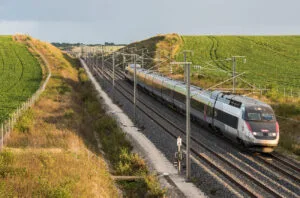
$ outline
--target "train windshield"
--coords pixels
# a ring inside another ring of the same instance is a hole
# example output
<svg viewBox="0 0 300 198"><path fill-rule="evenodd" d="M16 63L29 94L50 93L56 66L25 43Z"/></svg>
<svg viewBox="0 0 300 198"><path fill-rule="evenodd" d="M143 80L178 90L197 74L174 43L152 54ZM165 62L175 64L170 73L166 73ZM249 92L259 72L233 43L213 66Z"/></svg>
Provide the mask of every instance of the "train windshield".
<svg viewBox="0 0 300 198"><path fill-rule="evenodd" d="M245 116L244 114L245 120L250 121L275 121L275 117L274 113L272 109L268 107L255 106L251 107L246 107L245 112Z"/></svg>

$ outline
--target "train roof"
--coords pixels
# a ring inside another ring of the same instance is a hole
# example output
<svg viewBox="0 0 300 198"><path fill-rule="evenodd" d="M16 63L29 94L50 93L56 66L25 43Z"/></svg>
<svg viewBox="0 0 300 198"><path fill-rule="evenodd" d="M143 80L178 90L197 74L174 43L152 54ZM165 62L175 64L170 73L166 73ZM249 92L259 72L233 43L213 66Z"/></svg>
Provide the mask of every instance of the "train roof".
<svg viewBox="0 0 300 198"><path fill-rule="evenodd" d="M217 90L213 91L204 90L203 88L192 85L190 86L191 92L191 97L194 98L199 98L204 95L209 98L214 99L218 98L218 101L228 104L235 107L239 108L243 105L248 106L258 105L261 106L265 106L269 107L269 105L253 98L251 98L246 96L230 94L231 93L225 93ZM166 84L172 87L174 86L174 90L185 94L186 92L186 85L184 82L177 80L172 79L165 76L157 72L138 67L137 68L137 72L146 74L152 76L156 79L160 80L164 84ZM131 64L130 67L134 69L134 64Z"/></svg>
<svg viewBox="0 0 300 198"><path fill-rule="evenodd" d="M248 97L246 96L230 94L220 92L220 93L223 93L218 97L218 101L220 101L233 106L240 108L242 104L246 106L252 106L254 105L265 106L269 107L269 105L253 98ZM220 91L213 91L215 92L219 92Z"/></svg>

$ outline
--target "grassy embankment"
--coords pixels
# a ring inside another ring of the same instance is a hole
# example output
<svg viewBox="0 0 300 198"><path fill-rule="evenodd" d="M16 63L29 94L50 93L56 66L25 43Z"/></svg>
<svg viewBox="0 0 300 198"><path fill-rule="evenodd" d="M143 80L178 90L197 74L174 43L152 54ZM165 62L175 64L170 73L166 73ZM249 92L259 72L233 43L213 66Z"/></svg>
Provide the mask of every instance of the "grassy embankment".
<svg viewBox="0 0 300 198"><path fill-rule="evenodd" d="M42 79L42 71L36 58L27 50L25 45L14 41L11 36L0 36L0 102L0 124L12 113L20 106L22 102L26 101L38 88Z"/></svg>
<svg viewBox="0 0 300 198"><path fill-rule="evenodd" d="M191 80L192 84L206 88L208 88L231 77L232 61L220 61L235 55L241 55L246 56L247 62L243 64L243 59L237 59L237 73L247 72L241 77L258 88L265 88L269 89L266 93L264 90L261 96L259 92L252 94L252 88L242 81L237 79L237 88L251 88L247 92L251 96L264 101L272 105L277 115L297 120L299 122L291 121L286 119L278 118L279 123L281 127L281 133L280 148L290 151L300 156L300 86L300 80L299 76L300 70L300 36L180 36L176 34L169 34L167 35L162 35L128 45L125 49L126 53L131 51L127 48L134 47L140 50L145 47L150 50L149 56L156 59L160 58L161 62L148 60L146 67L150 68L154 65L159 65L159 71L165 75L177 79L183 79L183 67L172 65L173 74L170 74L171 69L170 61L183 61L182 50L193 50L193 56L187 54L187 60L193 62L193 65L202 65L201 70L192 67ZM228 88L232 88L232 80L218 87ZM286 97L284 97L284 88L286 92ZM289 97L292 91L293 97ZM136 52L141 55L141 51Z"/></svg>
<svg viewBox="0 0 300 198"><path fill-rule="evenodd" d="M109 169L114 174L132 175L136 174L145 176L145 180L133 182L120 182L119 186L123 191L125 197L143 196L148 195L159 196L163 194L154 176L149 175L146 165L140 157L131 153L131 146L125 138L125 134L118 128L115 121L105 113L98 101L96 94L83 69L79 68L79 62L61 53L61 51L49 44L41 42L26 36L17 36L19 41L26 44L33 53L38 56L30 46L32 45L47 59L52 72L52 76L45 91L35 105L25 113L18 122L7 143L5 150L0 153L0 195L4 197L96 197L119 197L119 192L110 176ZM108 168L102 157L109 159L110 165ZM100 144L102 148L98 149Z"/></svg>

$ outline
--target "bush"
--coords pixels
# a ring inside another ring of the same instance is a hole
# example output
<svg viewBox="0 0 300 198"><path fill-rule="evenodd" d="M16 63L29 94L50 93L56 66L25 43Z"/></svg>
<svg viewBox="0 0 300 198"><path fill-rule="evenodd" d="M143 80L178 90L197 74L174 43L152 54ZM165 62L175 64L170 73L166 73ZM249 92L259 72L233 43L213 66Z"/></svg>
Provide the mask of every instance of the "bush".
<svg viewBox="0 0 300 198"><path fill-rule="evenodd" d="M35 191L33 193L33 197L41 197L62 198L66 198L71 197L70 187L72 186L68 185L65 185L64 183L54 186L50 183L48 181L46 178L39 177L38 180L38 184Z"/></svg>
<svg viewBox="0 0 300 198"><path fill-rule="evenodd" d="M22 116L17 123L15 127L18 131L25 133L29 133L32 128L33 122L34 117L33 112L31 108L30 108L25 112L24 112Z"/></svg>
<svg viewBox="0 0 300 198"><path fill-rule="evenodd" d="M68 119L73 118L74 114L74 113L73 109L67 109L64 114L64 117Z"/></svg>
<svg viewBox="0 0 300 198"><path fill-rule="evenodd" d="M84 69L82 68L81 67L78 71L78 76L79 80L83 85L84 83L89 81L88 76L86 74Z"/></svg>
<svg viewBox="0 0 300 198"><path fill-rule="evenodd" d="M145 163L143 159L138 156L138 155L134 153L130 153L128 150L128 148L122 148L119 157L118 161L119 161L117 166L116 169L117 174L126 175L133 175L131 174L137 175L146 174L148 171Z"/></svg>
<svg viewBox="0 0 300 198"><path fill-rule="evenodd" d="M57 92L62 95L66 93L71 91L71 88L65 83L63 83L63 85L56 87Z"/></svg>
<svg viewBox="0 0 300 198"><path fill-rule="evenodd" d="M147 175L146 177L145 175L145 179L144 177L146 183L149 190L148 195L148 197L163 197L165 195L166 191L166 189L162 189L159 184L159 182L155 176L153 175Z"/></svg>

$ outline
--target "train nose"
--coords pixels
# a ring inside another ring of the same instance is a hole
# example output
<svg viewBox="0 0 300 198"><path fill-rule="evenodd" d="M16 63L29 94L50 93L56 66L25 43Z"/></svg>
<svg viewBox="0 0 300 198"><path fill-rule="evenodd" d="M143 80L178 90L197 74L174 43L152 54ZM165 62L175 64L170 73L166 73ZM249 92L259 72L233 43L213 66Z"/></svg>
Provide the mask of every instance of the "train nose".
<svg viewBox="0 0 300 198"><path fill-rule="evenodd" d="M252 132L255 138L260 139L266 139L268 140L275 139L277 134L276 126L276 122L264 122L250 121L249 124L251 126Z"/></svg>

